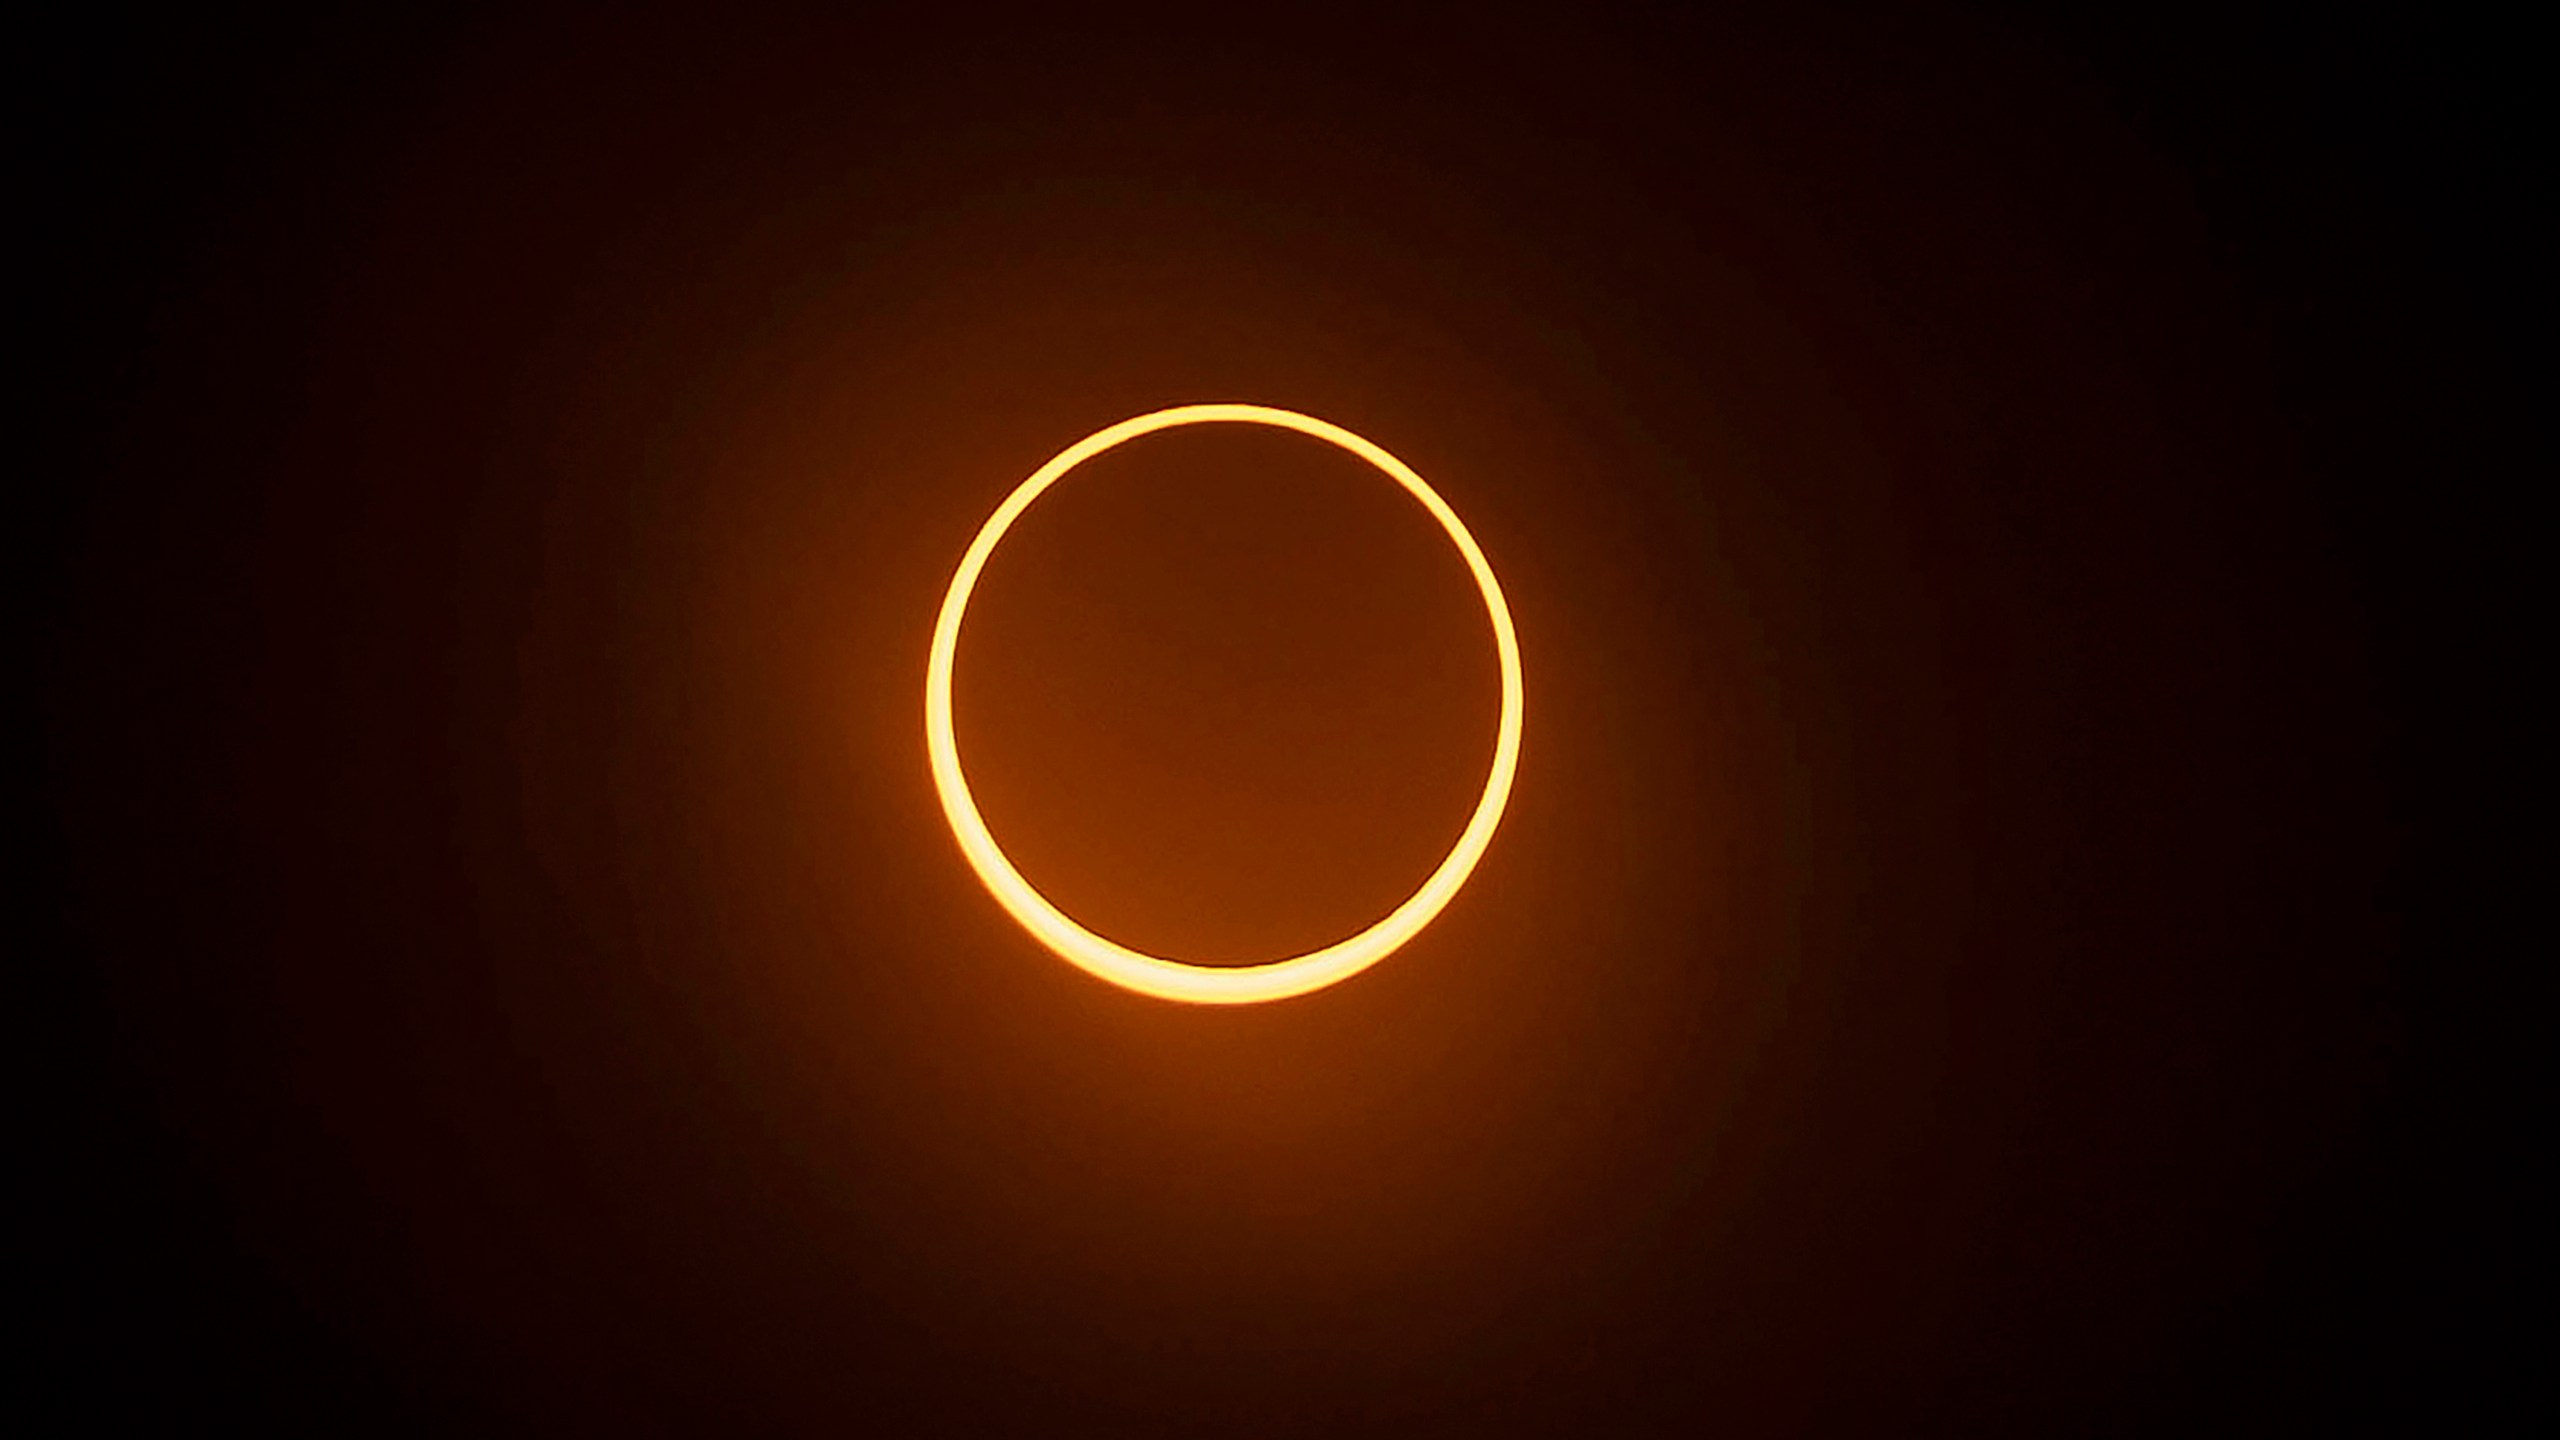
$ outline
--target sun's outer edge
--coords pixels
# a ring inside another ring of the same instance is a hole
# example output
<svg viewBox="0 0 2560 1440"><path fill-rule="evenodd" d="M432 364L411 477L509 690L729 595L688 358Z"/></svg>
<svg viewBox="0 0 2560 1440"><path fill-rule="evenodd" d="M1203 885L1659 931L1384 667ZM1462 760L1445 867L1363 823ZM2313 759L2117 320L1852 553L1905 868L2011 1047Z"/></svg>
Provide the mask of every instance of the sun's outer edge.
<svg viewBox="0 0 2560 1440"><path fill-rule="evenodd" d="M1015 489L982 526L954 573L937 618L926 668L926 730L931 771L945 817L978 878L1014 919L1052 951L1098 978L1157 998L1197 1004L1246 1004L1289 998L1329 986L1378 962L1412 939L1444 909L1481 861L1508 801L1521 744L1524 690L1516 633L1499 584L1482 550L1451 507L1412 468L1367 438L1315 417L1280 408L1238 402L1171 407L1121 421L1066 448ZM997 844L967 787L954 732L951 687L959 633L970 595L997 543L1035 499L1079 464L1134 438L1177 426L1216 422L1252 423L1293 430L1350 451L1394 479L1429 511L1461 553L1479 588L1494 631L1501 674L1501 710L1494 754L1484 792L1457 842L1421 886L1381 921L1340 942L1288 959L1245 967L1201 966L1140 953L1090 931L1060 910L1024 878Z"/></svg>

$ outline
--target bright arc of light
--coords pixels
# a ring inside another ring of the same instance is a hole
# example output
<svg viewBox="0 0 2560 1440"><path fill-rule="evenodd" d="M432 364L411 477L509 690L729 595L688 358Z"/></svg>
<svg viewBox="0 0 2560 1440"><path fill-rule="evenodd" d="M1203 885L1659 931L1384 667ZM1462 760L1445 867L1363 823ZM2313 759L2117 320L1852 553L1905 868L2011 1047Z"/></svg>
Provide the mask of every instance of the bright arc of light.
<svg viewBox="0 0 2560 1440"><path fill-rule="evenodd" d="M1374 964L1412 939L1439 914L1469 877L1491 840L1512 788L1522 733L1523 680L1513 622L1494 572L1475 540L1448 504L1409 465L1360 435L1309 415L1260 405L1219 403L1178 406L1130 418L1094 433L1051 458L1007 497L978 532L951 580L933 632L926 684L926 731L932 775L950 828L980 879L1013 918L1058 955L1102 979L1158 998L1200 1004L1247 1004L1299 996L1338 982ZM1201 966L1139 953L1090 931L1060 910L1023 877L996 842L969 792L955 738L951 692L957 644L968 601L989 557L1010 527L1042 493L1080 464L1131 439L1177 426L1220 422L1258 424L1296 431L1350 451L1395 480L1427 509L1462 554L1481 592L1495 636L1501 673L1501 711L1494 756L1481 798L1457 842L1423 884L1382 920L1346 940L1293 958L1246 967Z"/></svg>

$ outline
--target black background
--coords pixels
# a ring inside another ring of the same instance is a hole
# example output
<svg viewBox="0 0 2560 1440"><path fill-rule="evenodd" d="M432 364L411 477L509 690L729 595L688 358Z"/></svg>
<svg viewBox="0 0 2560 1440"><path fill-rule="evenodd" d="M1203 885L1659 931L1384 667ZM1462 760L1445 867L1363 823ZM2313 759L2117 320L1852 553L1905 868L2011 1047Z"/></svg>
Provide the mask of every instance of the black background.
<svg viewBox="0 0 2560 1440"><path fill-rule="evenodd" d="M224 1418L380 1430L946 1433L2021 1433L2510 1421L2513 1178L2500 1091L2524 1016L2507 983L2496 745L2517 693L2500 477L2530 474L2511 428L2520 92L2460 24L2242 10L2076 24L1928 6L1887 11L779 17L554 10L94 24L32 47L19 99L29 270L42 808L34 1126L47 1430ZM980 897L938 825L914 721L925 631L951 560L1003 488L1077 435L1151 406L1226 397L1297 406L1368 432L1440 482L1496 557L1521 618L1534 707L1520 793L1484 869L1440 925L1374 974L1291 1005L1212 1015L1111 993L1044 957Z"/></svg>

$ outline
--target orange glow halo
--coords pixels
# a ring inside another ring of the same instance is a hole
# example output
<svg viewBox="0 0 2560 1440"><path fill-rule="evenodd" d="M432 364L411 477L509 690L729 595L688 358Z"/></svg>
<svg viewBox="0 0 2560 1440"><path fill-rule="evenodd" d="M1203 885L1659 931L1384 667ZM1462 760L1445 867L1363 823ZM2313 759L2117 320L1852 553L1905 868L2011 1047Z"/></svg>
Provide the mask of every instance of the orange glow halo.
<svg viewBox="0 0 2560 1440"><path fill-rule="evenodd" d="M926 687L926 730L931 769L944 813L967 859L988 889L1014 918L1052 951L1101 979L1159 998L1199 1004L1245 1004L1293 997L1331 985L1381 960L1418 934L1454 897L1485 851L1508 800L1521 742L1524 685L1513 623L1494 573L1474 539L1447 503L1410 467L1371 441L1331 423L1289 410L1247 404L1222 403L1178 406L1131 418L1094 433L1056 455L1011 493L979 530L950 583L932 637ZM1482 797L1457 842L1425 882L1384 919L1348 939L1294 958L1246 967L1199 966L1142 954L1093 933L1059 910L1018 872L991 834L967 787L954 732L951 692L957 641L969 597L997 543L1034 500L1077 465L1129 440L1170 427L1214 422L1252 423L1293 430L1348 450L1393 478L1426 507L1461 552L1484 599L1497 642L1503 698L1494 756Z"/></svg>

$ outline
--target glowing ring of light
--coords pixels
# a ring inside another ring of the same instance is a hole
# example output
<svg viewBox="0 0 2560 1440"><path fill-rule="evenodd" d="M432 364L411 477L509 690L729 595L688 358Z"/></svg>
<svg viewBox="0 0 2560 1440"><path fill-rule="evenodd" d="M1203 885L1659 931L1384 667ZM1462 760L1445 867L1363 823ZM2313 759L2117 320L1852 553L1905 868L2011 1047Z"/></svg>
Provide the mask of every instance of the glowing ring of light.
<svg viewBox="0 0 2560 1440"><path fill-rule="evenodd" d="M1490 842L1510 793L1522 736L1523 684L1514 626L1496 577L1475 540L1445 501L1409 466L1366 438L1322 420L1287 410L1248 404L1198 404L1159 410L1106 427L1058 453L1011 493L981 528L954 575L937 618L929 656L926 692L926 730L932 774L949 826L978 877L1015 920L1055 953L1102 979L1159 998L1202 1004L1244 1004L1292 997L1333 984L1374 964L1410 940L1438 915L1468 878ZM969 597L995 547L1032 502L1077 465L1134 438L1172 427L1213 422L1239 422L1272 426L1315 437L1355 454L1398 482L1430 511L1463 556L1482 594L1495 635L1501 674L1501 710L1494 756L1482 797L1455 845L1423 884L1384 919L1346 940L1294 958L1246 967L1199 966L1142 954L1095 934L1062 912L1023 877L995 841L967 788L954 732L951 690L958 635Z"/></svg>

